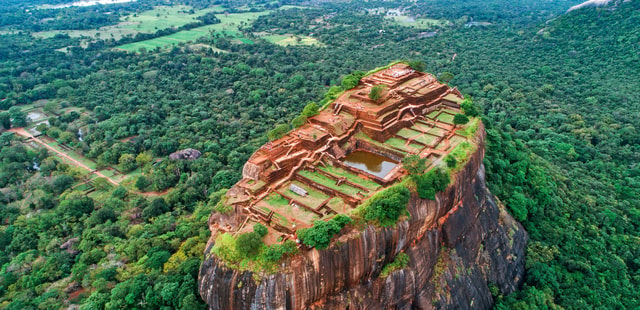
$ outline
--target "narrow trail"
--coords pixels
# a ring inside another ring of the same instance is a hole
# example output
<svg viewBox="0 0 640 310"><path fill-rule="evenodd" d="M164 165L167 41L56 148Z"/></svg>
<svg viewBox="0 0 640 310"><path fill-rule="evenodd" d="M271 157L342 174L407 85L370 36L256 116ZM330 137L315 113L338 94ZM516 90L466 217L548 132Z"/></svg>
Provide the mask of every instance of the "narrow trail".
<svg viewBox="0 0 640 310"><path fill-rule="evenodd" d="M96 170L89 167L85 165L79 161L56 149L48 145L43 141L36 137L35 137L21 127L19 128L12 128L7 132L12 132L38 143L45 147L49 150L54 152L61 157L67 160L76 166L87 170L91 173L106 179L111 183L119 187L120 183L110 178Z"/></svg>

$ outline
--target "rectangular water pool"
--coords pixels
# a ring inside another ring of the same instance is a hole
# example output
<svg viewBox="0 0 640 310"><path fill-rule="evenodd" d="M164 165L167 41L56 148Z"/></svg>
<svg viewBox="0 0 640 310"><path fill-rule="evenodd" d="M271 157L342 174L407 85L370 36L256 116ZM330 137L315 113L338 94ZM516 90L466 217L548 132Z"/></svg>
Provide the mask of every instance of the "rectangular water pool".
<svg viewBox="0 0 640 310"><path fill-rule="evenodd" d="M349 154L342 160L344 164L363 171L367 172L380 178L384 178L390 171L398 165L398 162L386 157L366 151L356 150Z"/></svg>

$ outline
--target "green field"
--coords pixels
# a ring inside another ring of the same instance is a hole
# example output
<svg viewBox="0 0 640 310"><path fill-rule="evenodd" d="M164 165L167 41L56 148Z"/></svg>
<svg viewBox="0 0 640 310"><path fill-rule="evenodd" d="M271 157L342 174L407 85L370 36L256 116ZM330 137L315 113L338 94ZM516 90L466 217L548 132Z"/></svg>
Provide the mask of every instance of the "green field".
<svg viewBox="0 0 640 310"><path fill-rule="evenodd" d="M210 12L221 12L225 9L221 6L216 6L201 10L194 11L194 13L189 13L192 7L184 5L179 5L175 6L159 6L151 10L122 17L117 25L102 27L98 29L86 30L62 30L38 32L32 34L33 36L45 38L49 38L59 34L66 34L72 37L85 37L105 39L111 38L118 40L128 35L135 35L138 33L154 33L159 30L175 27L179 27L189 23L198 21L196 18Z"/></svg>
<svg viewBox="0 0 640 310"><path fill-rule="evenodd" d="M213 33L218 33L230 36L235 38L242 43L251 44L254 42L244 37L239 30L239 26L249 24L259 17L270 13L273 11L264 11L262 12L236 13L232 14L215 14L222 21L217 24L209 25L188 30L157 38L118 46L117 48L129 51L137 51L143 48L150 50L160 47L164 47L177 44L183 42L194 41L201 37L209 35Z"/></svg>
<svg viewBox="0 0 640 310"><path fill-rule="evenodd" d="M81 114L87 112L87 109L83 107L71 106L68 107L57 110L59 111L55 112L59 115L65 114L70 112L73 111L77 112Z"/></svg>
<svg viewBox="0 0 640 310"><path fill-rule="evenodd" d="M438 120L445 123L453 124L453 121L454 115L448 113L444 113L444 112L439 115L438 114L437 120Z"/></svg>
<svg viewBox="0 0 640 310"><path fill-rule="evenodd" d="M289 201L285 198L279 194L274 192L261 202L258 204L265 203L269 206L269 210L274 211L274 216L276 214L283 215L286 217L309 224L315 220L320 219L318 215L303 208L299 206L290 205ZM285 219L285 221L289 221Z"/></svg>
<svg viewBox="0 0 640 310"><path fill-rule="evenodd" d="M438 110L434 111L433 111L429 113L426 117L433 120L437 116L440 111Z"/></svg>
<svg viewBox="0 0 640 310"><path fill-rule="evenodd" d="M427 29L439 26L445 26L451 23L446 20L440 20L428 18L415 18L408 16L390 16L385 18L389 19L393 24L410 27L414 27L418 29Z"/></svg>
<svg viewBox="0 0 640 310"><path fill-rule="evenodd" d="M49 142L45 141L47 145L48 145L61 152L83 164L91 169L96 169L96 163L77 153L73 151L67 151L60 147L59 142L55 141L56 142ZM62 159L65 160L67 159Z"/></svg>
<svg viewBox="0 0 640 310"><path fill-rule="evenodd" d="M283 226L289 227L290 225L290 224L289 220L285 217L274 211L272 219L276 221L278 223ZM268 209L267 209L267 210L271 211ZM268 211L267 213L269 213Z"/></svg>
<svg viewBox="0 0 640 310"><path fill-rule="evenodd" d="M443 136L448 132L445 130L437 127L433 127L427 132L430 134L432 134L438 136Z"/></svg>
<svg viewBox="0 0 640 310"><path fill-rule="evenodd" d="M20 109L20 111L24 112L28 112L33 110L37 108L41 108L44 104L44 103L35 101L29 104L23 104L19 105ZM7 111L9 110L4 110L0 109L0 111Z"/></svg>
<svg viewBox="0 0 640 310"><path fill-rule="evenodd" d="M458 133L465 136L469 138L475 134L479 126L479 119L477 118L471 118L470 122L464 125L462 129L457 131L457 133Z"/></svg>
<svg viewBox="0 0 640 310"><path fill-rule="evenodd" d="M193 9L189 6L181 5L175 6L162 6L156 7L152 10L135 15L126 16L121 19L120 27L126 29L132 29L142 32L153 33L161 29L175 27L179 27L189 23L198 21L196 18L210 12L221 12L225 9L221 6L217 6L195 11L192 15L188 12Z"/></svg>
<svg viewBox="0 0 640 310"><path fill-rule="evenodd" d="M403 150L406 152L414 152L420 149L420 148L415 149L411 147L407 146L405 146L406 141L402 139L393 137L384 142L385 145L393 147L397 149Z"/></svg>
<svg viewBox="0 0 640 310"><path fill-rule="evenodd" d="M274 207L286 207L289 205L289 201L285 198L279 194L275 193L273 193L263 200L266 202L266 203Z"/></svg>
<svg viewBox="0 0 640 310"><path fill-rule="evenodd" d="M116 173L112 170L108 169L103 169L98 171L107 177L111 178L111 177L115 176Z"/></svg>
<svg viewBox="0 0 640 310"><path fill-rule="evenodd" d="M424 123L420 122L416 122L414 126L411 127L411 129L420 131L424 131L428 132L432 127Z"/></svg>
<svg viewBox="0 0 640 310"><path fill-rule="evenodd" d="M341 198L337 197L333 197L327 204L327 206L338 213L346 213L347 210L345 210L345 205L344 201Z"/></svg>
<svg viewBox="0 0 640 310"><path fill-rule="evenodd" d="M407 128L403 128L395 135L397 135L406 139L408 139L421 135L421 133L417 131Z"/></svg>
<svg viewBox="0 0 640 310"><path fill-rule="evenodd" d="M271 43L283 46L308 45L306 46L323 46L323 44L316 39L312 37L306 36L296 36L287 34L283 35L277 34L269 34L260 37Z"/></svg>
<svg viewBox="0 0 640 310"><path fill-rule="evenodd" d="M464 138L456 135L457 136L453 136L450 140L450 143L451 147L458 145L459 143L467 141L468 140Z"/></svg>
<svg viewBox="0 0 640 310"><path fill-rule="evenodd" d="M88 190L93 189L93 186L89 184L82 182L81 182L72 189L78 191L83 191L83 192Z"/></svg>
<svg viewBox="0 0 640 310"><path fill-rule="evenodd" d="M358 189L353 187L346 184L342 184L339 186L337 186L335 181L327 177L316 172L311 172L307 170L299 171L298 174L326 187L336 190L348 195L354 195L361 191Z"/></svg>
<svg viewBox="0 0 640 310"><path fill-rule="evenodd" d="M415 138L414 140L424 144L427 145L431 146L435 143L438 138L434 136L428 134L424 134L420 136Z"/></svg>
<svg viewBox="0 0 640 310"><path fill-rule="evenodd" d="M463 163L467 160L471 153L473 153L476 149L475 145L467 141L461 141L460 143L456 143L458 144L450 150L449 156L453 156L457 160L458 164L456 165L456 169L457 167L461 167Z"/></svg>
<svg viewBox="0 0 640 310"><path fill-rule="evenodd" d="M329 165L326 166L318 166L317 168L327 172L335 176L340 177L345 177L349 181L356 184L360 185L370 190L376 190L381 186L373 181L366 179L361 178L356 175L349 172L341 168Z"/></svg>
<svg viewBox="0 0 640 310"><path fill-rule="evenodd" d="M292 182L287 184L279 190L284 194L292 198L297 201L306 205L314 209L320 206L329 196L323 193L313 189L306 185L302 183L297 181ZM307 191L308 195L304 196L299 195L289 189L289 185L292 183L302 188Z"/></svg>

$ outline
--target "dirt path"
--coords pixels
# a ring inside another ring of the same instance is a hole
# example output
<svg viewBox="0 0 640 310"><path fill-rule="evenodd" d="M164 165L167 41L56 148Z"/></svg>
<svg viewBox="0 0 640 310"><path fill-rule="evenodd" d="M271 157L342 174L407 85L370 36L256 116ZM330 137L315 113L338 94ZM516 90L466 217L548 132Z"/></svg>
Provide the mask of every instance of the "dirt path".
<svg viewBox="0 0 640 310"><path fill-rule="evenodd" d="M111 183L119 187L120 183L91 168L85 165L79 161L74 159L66 154L48 145L43 141L36 137L32 135L23 128L13 128L7 131L12 132L31 140L42 145L52 152L54 152L59 156L67 160L75 166L85 169L94 174L98 176L107 179Z"/></svg>
<svg viewBox="0 0 640 310"><path fill-rule="evenodd" d="M168 193L172 189L167 189L161 192L156 191L144 192L134 192L137 194L142 195L148 197L153 197L162 196Z"/></svg>

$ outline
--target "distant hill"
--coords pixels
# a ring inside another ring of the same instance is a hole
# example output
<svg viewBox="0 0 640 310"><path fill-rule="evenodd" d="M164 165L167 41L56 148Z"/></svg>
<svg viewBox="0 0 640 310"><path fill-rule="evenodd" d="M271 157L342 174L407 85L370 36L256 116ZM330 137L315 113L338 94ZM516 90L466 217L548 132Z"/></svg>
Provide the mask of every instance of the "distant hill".
<svg viewBox="0 0 640 310"><path fill-rule="evenodd" d="M578 9L585 7L597 7L606 5L612 1L613 0L589 0L582 3L571 7L568 11L570 11Z"/></svg>

